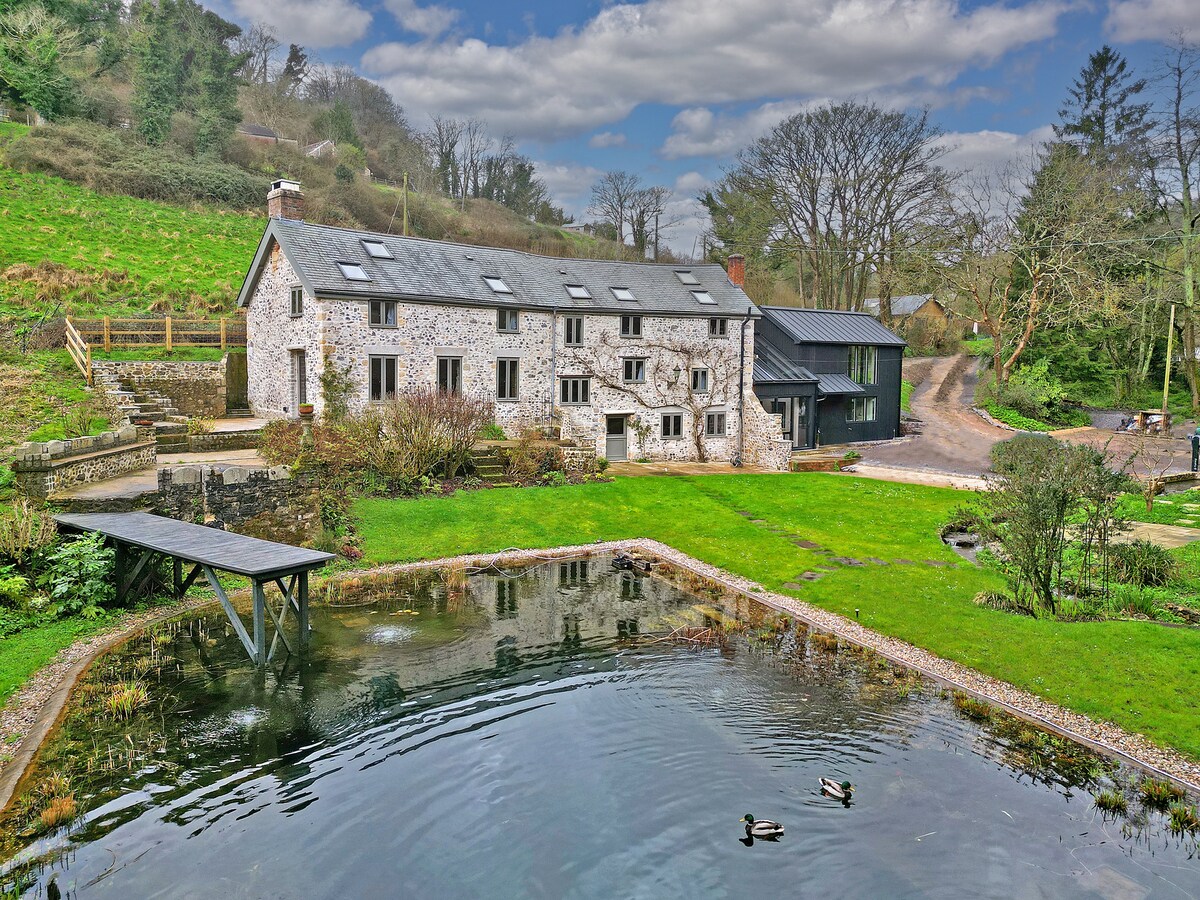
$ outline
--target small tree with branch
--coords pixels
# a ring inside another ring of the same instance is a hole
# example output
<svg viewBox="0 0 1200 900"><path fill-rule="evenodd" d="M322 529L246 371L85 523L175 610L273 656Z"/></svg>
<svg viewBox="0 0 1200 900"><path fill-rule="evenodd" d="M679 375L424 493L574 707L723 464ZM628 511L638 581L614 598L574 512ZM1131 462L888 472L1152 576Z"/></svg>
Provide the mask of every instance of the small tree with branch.
<svg viewBox="0 0 1200 900"><path fill-rule="evenodd" d="M739 381L737 360L710 341L683 338L658 340L645 339L634 343L602 333L589 347L575 349L574 357L597 384L630 398L641 406L651 409L677 407L691 413L691 438L698 461L709 459L705 442L705 414L712 407L736 404ZM635 356L646 360L645 381L638 383L626 383L623 379L623 359ZM699 369L707 370L705 390L693 382L693 371Z"/></svg>

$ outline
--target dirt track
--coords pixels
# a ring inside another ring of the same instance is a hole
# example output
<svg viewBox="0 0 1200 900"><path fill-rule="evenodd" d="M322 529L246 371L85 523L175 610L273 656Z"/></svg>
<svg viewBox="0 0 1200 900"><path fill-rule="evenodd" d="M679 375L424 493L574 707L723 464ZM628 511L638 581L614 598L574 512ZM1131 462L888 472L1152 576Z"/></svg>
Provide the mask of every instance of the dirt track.
<svg viewBox="0 0 1200 900"><path fill-rule="evenodd" d="M964 355L933 359L928 373L914 391L911 400L912 413L923 422L921 433L904 440L863 449L863 463L914 469L922 469L964 475L980 475L989 469L991 446L1012 436L1012 432L990 425L970 409L977 380L975 359ZM913 364L922 365L925 360L916 360Z"/></svg>

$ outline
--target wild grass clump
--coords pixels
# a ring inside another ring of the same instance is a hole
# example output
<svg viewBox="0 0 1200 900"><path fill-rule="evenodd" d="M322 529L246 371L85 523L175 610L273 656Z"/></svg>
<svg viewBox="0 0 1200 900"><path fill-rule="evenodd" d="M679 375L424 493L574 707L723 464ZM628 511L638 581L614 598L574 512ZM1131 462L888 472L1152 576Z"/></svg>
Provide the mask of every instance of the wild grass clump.
<svg viewBox="0 0 1200 900"><path fill-rule="evenodd" d="M1128 810L1128 803L1126 797L1121 791L1113 789L1107 789L1099 792L1093 796L1094 805L1103 812L1115 815L1125 815Z"/></svg>
<svg viewBox="0 0 1200 900"><path fill-rule="evenodd" d="M965 716L976 721L990 721L993 717L995 711L992 705L984 701L962 692L953 692L952 701L956 709Z"/></svg>
<svg viewBox="0 0 1200 900"><path fill-rule="evenodd" d="M1172 805L1183 799L1184 793L1181 789L1172 783L1164 780L1149 778L1142 781L1138 787L1138 792L1144 804L1149 807L1161 810L1166 810Z"/></svg>
<svg viewBox="0 0 1200 900"><path fill-rule="evenodd" d="M1176 573L1178 565L1167 549L1151 541L1138 539L1126 543L1114 544L1110 549L1114 577L1120 582L1145 587L1161 586L1167 584Z"/></svg>
<svg viewBox="0 0 1200 900"><path fill-rule="evenodd" d="M813 632L810 639L813 645L822 650L830 652L837 652L839 645L838 638L834 635L821 632Z"/></svg>
<svg viewBox="0 0 1200 900"><path fill-rule="evenodd" d="M41 812L39 816L39 823L42 831L49 831L73 820L78 814L78 809L73 794L62 796L57 796L51 799Z"/></svg>
<svg viewBox="0 0 1200 900"><path fill-rule="evenodd" d="M1173 834L1194 833L1200 829L1200 816L1195 805L1190 804L1180 801L1171 804L1169 808L1169 819L1168 826Z"/></svg>
<svg viewBox="0 0 1200 900"><path fill-rule="evenodd" d="M990 609L1022 615L1035 616L1035 612L1031 604L1022 599L1013 596L1003 591L990 590L980 592L975 596L973 601L975 605Z"/></svg>
<svg viewBox="0 0 1200 900"><path fill-rule="evenodd" d="M146 687L139 682L122 682L115 685L109 695L104 701L103 708L115 719L126 720L132 717L137 710L149 702L149 696Z"/></svg>

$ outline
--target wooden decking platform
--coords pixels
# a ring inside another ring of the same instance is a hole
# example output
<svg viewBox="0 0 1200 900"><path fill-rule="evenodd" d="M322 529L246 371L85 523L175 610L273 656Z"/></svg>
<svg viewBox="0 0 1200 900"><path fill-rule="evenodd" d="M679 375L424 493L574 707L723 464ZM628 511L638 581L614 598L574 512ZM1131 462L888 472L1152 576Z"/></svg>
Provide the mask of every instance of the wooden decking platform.
<svg viewBox="0 0 1200 900"><path fill-rule="evenodd" d="M308 574L336 558L333 554L273 542L146 513L122 513L64 514L54 517L62 529L102 534L117 547L116 575L118 600L144 589L155 572L146 565L156 556L170 558L173 566L173 590L180 597L203 572L253 661L264 666L273 656L280 640L291 653L293 648L283 629L290 609L294 609L298 620L301 646L308 640ZM253 602L253 637L247 632L219 580L217 570L251 578ZM266 587L277 584L284 602L278 615L266 601ZM267 649L265 617L270 616L276 632ZM185 563L193 567L185 578L183 572ZM131 550L139 558L130 566Z"/></svg>

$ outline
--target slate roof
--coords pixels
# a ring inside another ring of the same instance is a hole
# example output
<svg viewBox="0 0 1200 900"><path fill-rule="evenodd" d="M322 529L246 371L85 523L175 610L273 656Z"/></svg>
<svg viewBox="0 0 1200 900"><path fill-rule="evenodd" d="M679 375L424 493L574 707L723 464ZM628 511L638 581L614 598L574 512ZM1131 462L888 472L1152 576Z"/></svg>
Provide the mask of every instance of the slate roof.
<svg viewBox="0 0 1200 900"><path fill-rule="evenodd" d="M757 310L742 289L731 284L723 268L715 264L677 265L547 257L514 250L490 248L325 226L287 219L270 220L239 296L239 306L247 305L272 242L277 240L307 291L315 296L354 299L382 298L492 306L643 313L712 317L757 316ZM347 281L337 263L361 265L370 281ZM363 248L363 240L385 243L393 259L372 258ZM484 280L484 276L502 278L513 293L497 294ZM592 299L572 299L566 291L566 284L586 286ZM683 285L674 272L687 269L700 281L698 285ZM618 301L611 288L630 288L637 300ZM707 291L715 302L702 305L690 292Z"/></svg>
<svg viewBox="0 0 1200 900"><path fill-rule="evenodd" d="M934 294L918 294L893 297L891 301L891 311L893 316L905 316L913 314L927 302L934 299ZM863 301L863 311L867 312L874 316L878 316L880 309L880 298L870 298Z"/></svg>
<svg viewBox="0 0 1200 900"><path fill-rule="evenodd" d="M890 346L905 346L905 342L867 313L807 309L801 308L764 306L759 308L763 316L782 330L797 344L807 343Z"/></svg>
<svg viewBox="0 0 1200 900"><path fill-rule="evenodd" d="M245 135L275 139L279 137L276 132L270 128L261 124L251 123L242 123L237 126L237 132Z"/></svg>
<svg viewBox="0 0 1200 900"><path fill-rule="evenodd" d="M824 373L817 375L818 381L818 391L823 394L828 395L859 394L864 393L864 389L847 375Z"/></svg>
<svg viewBox="0 0 1200 900"><path fill-rule="evenodd" d="M817 376L801 364L787 357L766 341L756 336L753 375L753 383L811 383L818 380Z"/></svg>

